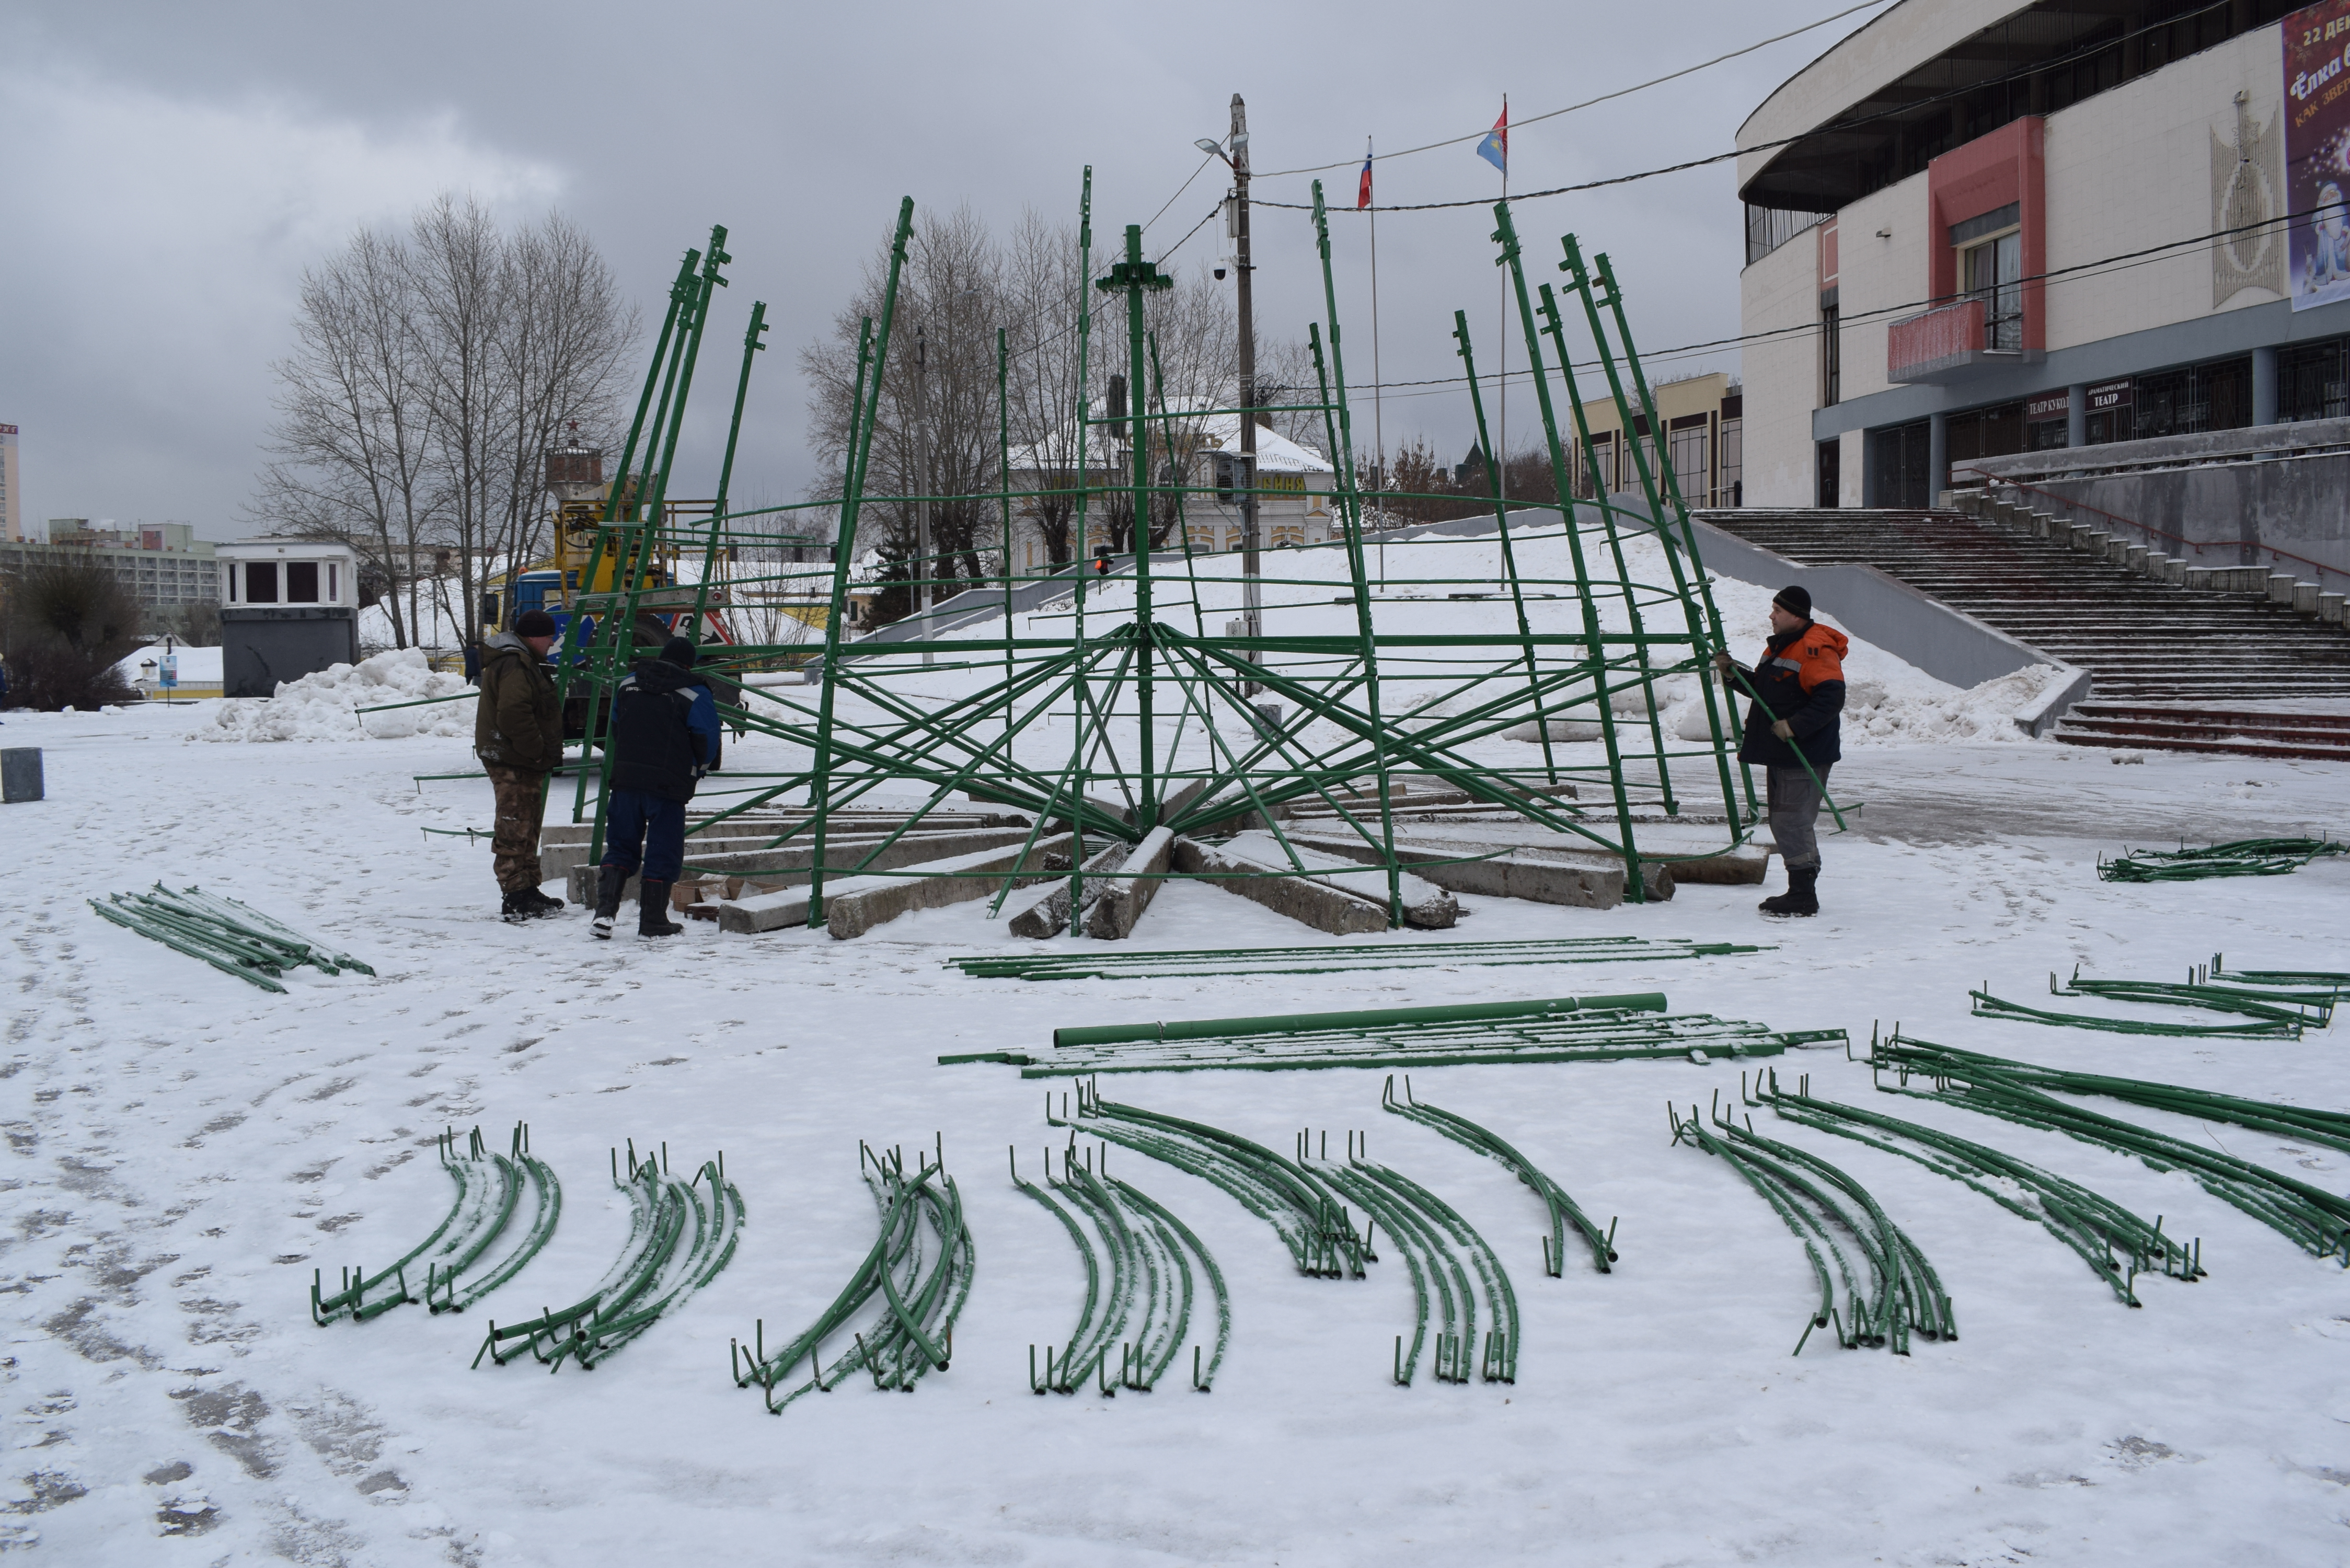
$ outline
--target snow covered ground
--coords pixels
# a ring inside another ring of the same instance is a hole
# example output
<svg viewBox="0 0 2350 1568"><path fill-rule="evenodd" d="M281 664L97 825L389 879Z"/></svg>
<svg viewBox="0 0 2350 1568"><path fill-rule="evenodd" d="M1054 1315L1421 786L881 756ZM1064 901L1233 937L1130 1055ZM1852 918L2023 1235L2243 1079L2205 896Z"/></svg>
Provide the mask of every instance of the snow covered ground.
<svg viewBox="0 0 2350 1568"><path fill-rule="evenodd" d="M1380 1111L1376 1072L1129 1076L1113 1096L1239 1129L1279 1149L1295 1128L1367 1129L1376 1155L1451 1199L1501 1251L1526 1319L1517 1384L1392 1387L1387 1368L1412 1293L1392 1257L1359 1283L1301 1278L1265 1226L1208 1185L1121 1152L1120 1171L1193 1226L1232 1282L1235 1339L1215 1393L1031 1397L1027 1350L1066 1338L1084 1286L1067 1236L1005 1177L1007 1145L1033 1162L1048 1141L1039 1085L1002 1066L935 1066L938 1053L1041 1045L1053 1025L1663 989L1676 1009L1866 1035L1876 1021L1959 1046L2329 1106L2350 1106L2341 1029L2289 1044L2149 1041L1969 1019L1970 984L2028 1001L2053 970L2173 979L2219 949L2238 963L2350 969L2350 863L2275 878L2159 887L2100 884L2092 863L2125 844L2344 828L2350 770L2319 763L2108 753L2015 741L1857 745L1834 778L1856 830L1826 841L1821 918L1775 926L1754 914L1755 888L1689 886L1669 903L1598 913L1464 897L1459 929L1347 939L1360 946L1621 933L1776 942L1775 951L1697 961L1046 985L964 978L943 956L1017 947L971 904L910 917L855 943L804 933L591 942L583 913L515 928L498 924L486 845L418 830L489 826L486 784L413 780L470 767L463 734L260 745L185 745L217 704L105 714L8 715L0 741L46 749L47 801L5 807L7 1017L0 1275L8 1444L0 1542L56 1563L616 1564L650 1563L1902 1564L2327 1563L2350 1557L2350 1280L2190 1184L2065 1139L1872 1092L1837 1050L1790 1054L1820 1094L1882 1106L2020 1152L2202 1241L2206 1282L2147 1281L2130 1312L2055 1241L1951 1181L1855 1144L1777 1127L1862 1178L1943 1273L1964 1335L1908 1356L1794 1344L1812 1298L1802 1249L1732 1171L1668 1139L1664 1108L1737 1088L1734 1070L1679 1063L1468 1067L1414 1074L1419 1095L1494 1127L1619 1229L1617 1272L1541 1273L1542 1208L1499 1167ZM729 1337L794 1333L830 1300L873 1238L856 1141L927 1146L937 1132L967 1197L979 1270L951 1368L908 1397L850 1386L772 1418L727 1376ZM627 1137L694 1160L723 1148L750 1218L733 1264L680 1313L594 1373L468 1366L485 1327L577 1296L619 1246L628 1211L598 1158ZM364 1326L312 1327L305 1308L312 1270L385 1262L432 1228L448 1201L429 1143L447 1125L503 1140L519 1119L566 1184L561 1230L521 1278L460 1319L404 1307ZM161 880L230 893L370 960L380 971L266 994L95 919L83 898ZM1171 885L1137 938L1165 949L1303 942L1304 929L1209 887ZM2340 1190L2350 1160L2228 1127L2173 1129ZM758 738L728 747L730 769L784 760Z"/></svg>

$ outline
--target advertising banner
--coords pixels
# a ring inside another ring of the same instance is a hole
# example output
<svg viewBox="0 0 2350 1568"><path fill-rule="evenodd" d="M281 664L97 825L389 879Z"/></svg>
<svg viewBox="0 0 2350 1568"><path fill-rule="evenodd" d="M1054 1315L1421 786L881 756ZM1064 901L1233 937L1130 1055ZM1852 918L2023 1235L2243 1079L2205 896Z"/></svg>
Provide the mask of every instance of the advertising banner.
<svg viewBox="0 0 2350 1568"><path fill-rule="evenodd" d="M2286 193L2293 218L2288 252L2292 304L2296 311L2350 298L2350 0L2325 0L2286 16L2282 21L2285 126Z"/></svg>

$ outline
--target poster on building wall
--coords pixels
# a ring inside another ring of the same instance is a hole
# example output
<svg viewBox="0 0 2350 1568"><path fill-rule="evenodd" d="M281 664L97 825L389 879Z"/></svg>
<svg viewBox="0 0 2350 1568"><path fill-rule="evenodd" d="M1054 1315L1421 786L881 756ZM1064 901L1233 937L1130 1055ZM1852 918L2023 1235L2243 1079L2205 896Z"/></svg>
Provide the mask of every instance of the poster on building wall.
<svg viewBox="0 0 2350 1568"><path fill-rule="evenodd" d="M2293 221L2288 252L2294 311L2350 299L2350 0L2324 0L2283 18L2286 184Z"/></svg>

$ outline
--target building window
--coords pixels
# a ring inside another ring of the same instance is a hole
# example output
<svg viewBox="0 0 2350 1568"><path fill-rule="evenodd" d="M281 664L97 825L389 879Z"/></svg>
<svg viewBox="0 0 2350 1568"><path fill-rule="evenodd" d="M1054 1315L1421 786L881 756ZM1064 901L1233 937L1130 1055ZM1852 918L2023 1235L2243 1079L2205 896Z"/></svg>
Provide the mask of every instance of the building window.
<svg viewBox="0 0 2350 1568"><path fill-rule="evenodd" d="M2248 356L2134 378L2135 402L2131 438L2143 439L2243 428L2251 424L2251 363Z"/></svg>
<svg viewBox="0 0 2350 1568"><path fill-rule="evenodd" d="M1673 474L1685 504L1711 505L1711 436L1709 415L1696 414L1673 421L1668 431L1669 451Z"/></svg>
<svg viewBox="0 0 2350 1568"><path fill-rule="evenodd" d="M2345 384L2345 342L2338 341L2282 348L2278 352L2278 418L2284 421L2350 417L2350 384Z"/></svg>
<svg viewBox="0 0 2350 1568"><path fill-rule="evenodd" d="M1841 360L1840 305L1833 297L1823 306L1821 318L1821 361L1822 407L1833 407L1840 403Z"/></svg>
<svg viewBox="0 0 2350 1568"><path fill-rule="evenodd" d="M244 568L245 602L258 604L273 604L278 602L278 566L275 562L248 562Z"/></svg>
<svg viewBox="0 0 2350 1568"><path fill-rule="evenodd" d="M1834 214L1766 208L1749 203L1745 205L1747 264L1751 265L1796 236L1825 221Z"/></svg>
<svg viewBox="0 0 2350 1568"><path fill-rule="evenodd" d="M1721 493L1717 498L1717 505L1742 506L1742 416L1726 416L1721 420L1720 438L1720 475Z"/></svg>
<svg viewBox="0 0 2350 1568"><path fill-rule="evenodd" d="M285 568L286 601L292 603L316 603L319 601L318 564L314 562L287 562Z"/></svg>
<svg viewBox="0 0 2350 1568"><path fill-rule="evenodd" d="M1959 251L1960 287L1966 297L1981 300L1984 306L1984 348L1999 351L2020 351L2022 346L2022 261L2019 203L2012 204L1950 227L1950 241Z"/></svg>
<svg viewBox="0 0 2350 1568"><path fill-rule="evenodd" d="M1816 480L1815 504L1823 508L1835 508L1840 505L1840 441L1836 439L1817 442L1815 452Z"/></svg>
<svg viewBox="0 0 2350 1568"><path fill-rule="evenodd" d="M1922 510L1929 504L1930 438L1929 421L1918 421L1910 424L1869 431L1866 505Z"/></svg>

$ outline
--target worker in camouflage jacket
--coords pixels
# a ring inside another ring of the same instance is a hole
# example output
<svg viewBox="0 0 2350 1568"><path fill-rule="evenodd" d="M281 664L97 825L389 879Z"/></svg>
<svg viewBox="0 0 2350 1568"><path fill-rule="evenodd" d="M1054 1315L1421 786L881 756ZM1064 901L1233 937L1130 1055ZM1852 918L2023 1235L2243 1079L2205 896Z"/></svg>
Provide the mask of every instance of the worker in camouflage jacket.
<svg viewBox="0 0 2350 1568"><path fill-rule="evenodd" d="M483 649L474 747L495 792L494 864L503 896L501 918L511 923L560 913L564 902L543 895L538 849L546 779L562 759L562 733L557 692L545 661L556 632L552 615L534 608L518 617L512 630L493 636Z"/></svg>
<svg viewBox="0 0 2350 1568"><path fill-rule="evenodd" d="M1844 634L1811 619L1812 603L1807 589L1793 585L1775 595L1771 610L1772 633L1755 670L1738 666L1726 651L1717 652L1714 662L1732 693L1752 693L1739 760L1765 769L1769 823L1789 880L1785 893L1762 900L1758 908L1773 917L1806 917L1818 913L1816 885L1822 863L1814 827L1831 767L1840 757L1840 715L1846 693L1841 660L1849 645Z"/></svg>

